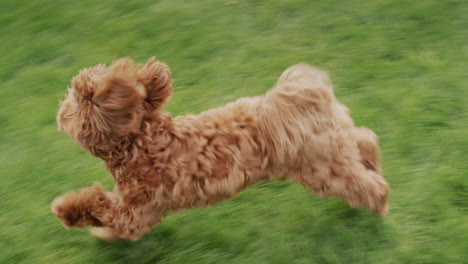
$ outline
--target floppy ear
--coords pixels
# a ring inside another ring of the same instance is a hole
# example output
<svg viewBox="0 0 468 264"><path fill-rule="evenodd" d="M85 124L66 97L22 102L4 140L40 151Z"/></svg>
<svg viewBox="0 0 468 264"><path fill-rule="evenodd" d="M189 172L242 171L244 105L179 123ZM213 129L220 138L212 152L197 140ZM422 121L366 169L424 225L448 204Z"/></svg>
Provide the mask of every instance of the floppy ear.
<svg viewBox="0 0 468 264"><path fill-rule="evenodd" d="M137 82L136 71L132 65L131 60L127 59L121 59L109 67L108 71L98 83L97 88L93 96L92 101L97 108L95 108L97 115L97 124L100 129L122 134L128 132L129 126L134 119L137 107L146 96L146 92L143 86Z"/></svg>
<svg viewBox="0 0 468 264"><path fill-rule="evenodd" d="M155 57L151 57L144 66L139 69L138 74L138 81L146 88L147 94L147 101L152 105L154 109L158 109L169 99L172 94L173 90L172 83L172 78L171 73L169 67L165 64L161 62L156 60Z"/></svg>
<svg viewBox="0 0 468 264"><path fill-rule="evenodd" d="M104 64L100 64L93 67L86 68L81 70L72 80L72 86L81 100L90 100L96 88L96 76L100 76L105 73L107 69Z"/></svg>

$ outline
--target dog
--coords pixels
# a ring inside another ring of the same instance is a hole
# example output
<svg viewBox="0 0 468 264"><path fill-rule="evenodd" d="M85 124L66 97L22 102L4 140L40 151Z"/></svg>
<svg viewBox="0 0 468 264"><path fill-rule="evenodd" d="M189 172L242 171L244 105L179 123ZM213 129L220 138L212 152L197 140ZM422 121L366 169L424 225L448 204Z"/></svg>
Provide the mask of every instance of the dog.
<svg viewBox="0 0 468 264"><path fill-rule="evenodd" d="M92 226L91 234L105 240L127 239L137 240L159 223L168 212L193 208L203 208L233 197L246 188L261 181L290 179L322 197L335 196L347 202L351 207L366 208L382 216L388 212L387 198L390 190L389 183L381 176L380 155L377 135L368 128L355 126L346 107L336 99L329 76L323 71L307 64L294 65L283 72L274 87L262 96L242 98L232 103L194 115L195 114L173 117L162 108L173 93L171 72L168 66L152 57L144 64L136 64L129 57L116 60L109 67L102 64L82 70L72 80L65 99L61 102L57 116L58 127L88 152L104 161L115 182L114 191L108 192L98 183L54 199L51 208L66 228Z"/></svg>

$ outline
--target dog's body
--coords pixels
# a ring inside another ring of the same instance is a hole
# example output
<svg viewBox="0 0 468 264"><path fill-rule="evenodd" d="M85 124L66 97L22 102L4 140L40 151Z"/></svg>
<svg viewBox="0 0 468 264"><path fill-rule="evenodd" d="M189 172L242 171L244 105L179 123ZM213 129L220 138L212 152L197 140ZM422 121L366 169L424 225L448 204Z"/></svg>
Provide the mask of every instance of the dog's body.
<svg viewBox="0 0 468 264"><path fill-rule="evenodd" d="M103 239L110 240L122 238L136 240L155 226L168 211L207 206L232 197L244 189L262 180L285 179L289 177L322 197L333 195L345 200L353 207L364 207L382 215L387 212L388 184L380 174L378 141L375 134L369 129L355 127L346 107L336 100L327 74L306 64L295 65L284 72L275 87L263 96L240 99L233 103L195 115L189 115L173 118L161 109L172 93L171 74L166 65L151 58L144 66L134 65L130 59L117 60L109 68L101 65L81 71L73 80L68 96L61 105L57 118L59 127L85 149L104 160L116 183L114 191L109 193L98 183L58 198L52 203L52 210L62 221L66 227L94 226L91 233Z"/></svg>

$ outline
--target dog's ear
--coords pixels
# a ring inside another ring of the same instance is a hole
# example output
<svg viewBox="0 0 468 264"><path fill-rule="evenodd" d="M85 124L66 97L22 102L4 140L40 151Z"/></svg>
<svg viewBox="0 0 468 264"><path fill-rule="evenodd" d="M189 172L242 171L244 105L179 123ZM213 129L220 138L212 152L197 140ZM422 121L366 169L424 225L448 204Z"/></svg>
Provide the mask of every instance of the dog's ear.
<svg viewBox="0 0 468 264"><path fill-rule="evenodd" d="M93 67L82 69L72 80L72 86L78 97L82 100L89 100L93 95L97 85L96 82L97 76L101 76L103 74L107 71L105 64L100 64Z"/></svg>
<svg viewBox="0 0 468 264"><path fill-rule="evenodd" d="M93 96L92 101L97 107L98 118L98 124L101 129L111 131L120 134L127 132L128 126L134 118L137 106L141 104L146 95L146 91L142 85L138 83L135 69L130 59L120 59L112 64L99 82Z"/></svg>
<svg viewBox="0 0 468 264"><path fill-rule="evenodd" d="M154 109L158 109L169 99L173 92L171 72L168 66L152 57L148 60L146 64L138 70L138 82L142 84L145 88L147 92L147 101L152 105Z"/></svg>

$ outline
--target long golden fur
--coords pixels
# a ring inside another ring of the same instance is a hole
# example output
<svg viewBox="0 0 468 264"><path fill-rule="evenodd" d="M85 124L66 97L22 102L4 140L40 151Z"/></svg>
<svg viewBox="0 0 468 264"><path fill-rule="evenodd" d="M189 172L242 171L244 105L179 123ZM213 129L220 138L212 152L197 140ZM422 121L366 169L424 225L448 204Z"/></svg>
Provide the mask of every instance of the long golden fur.
<svg viewBox="0 0 468 264"><path fill-rule="evenodd" d="M244 189L262 180L291 179L322 197L335 196L344 200L354 207L365 207L383 216L387 212L389 186L381 175L377 136L369 129L355 126L348 113L348 109L335 98L330 80L326 73L306 64L295 65L283 72L274 88L262 96L240 99L230 104L195 115L172 117L161 108L173 92L171 74L168 66L152 58L144 65L138 65L128 58L122 58L108 67L101 65L82 70L73 80L67 96L60 106L57 118L59 128L71 137L83 148L95 156L104 160L115 181L115 189L111 192L107 191L98 183L56 198L52 204L52 211L67 228L93 226L90 233L105 240L123 239L137 240L155 226L167 212L197 207L206 207L234 196Z"/></svg>

